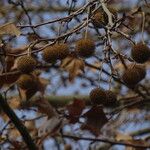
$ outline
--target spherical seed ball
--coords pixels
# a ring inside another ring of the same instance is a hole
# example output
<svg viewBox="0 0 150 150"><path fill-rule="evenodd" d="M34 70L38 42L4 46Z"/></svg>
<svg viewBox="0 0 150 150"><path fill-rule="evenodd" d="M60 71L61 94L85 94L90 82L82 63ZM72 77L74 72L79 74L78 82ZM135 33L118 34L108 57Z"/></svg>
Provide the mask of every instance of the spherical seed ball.
<svg viewBox="0 0 150 150"><path fill-rule="evenodd" d="M58 59L63 59L68 56L69 52L69 48L67 44L65 43L59 43L61 44L56 44L52 46L50 46L44 49L43 54L43 59L47 62L52 63L56 61Z"/></svg>
<svg viewBox="0 0 150 150"><path fill-rule="evenodd" d="M90 93L90 99L93 104L96 105L104 104L107 98L106 94L104 90L99 88L97 88L93 89Z"/></svg>
<svg viewBox="0 0 150 150"><path fill-rule="evenodd" d="M142 66L138 65L132 65L128 67L129 68L125 70L122 77L123 81L125 82L127 86L132 87L133 87L143 79L145 78L146 74L145 66L144 68L142 64Z"/></svg>
<svg viewBox="0 0 150 150"><path fill-rule="evenodd" d="M148 60L150 57L150 49L146 44L140 43L138 43L132 47L131 54L133 59L138 63L145 63L147 60L148 62Z"/></svg>
<svg viewBox="0 0 150 150"><path fill-rule="evenodd" d="M56 62L57 58L58 60L58 55L57 50L54 44L53 46L49 46L44 49L43 52L43 57L44 61L48 63L52 63Z"/></svg>
<svg viewBox="0 0 150 150"><path fill-rule="evenodd" d="M79 56L87 58L93 55L95 51L95 44L93 40L91 39L82 39L76 42L76 52L77 52Z"/></svg>
<svg viewBox="0 0 150 150"><path fill-rule="evenodd" d="M17 74L13 74L2 76L0 76L0 88L5 85L7 86L17 81L20 75L18 72Z"/></svg>
<svg viewBox="0 0 150 150"><path fill-rule="evenodd" d="M55 44L55 49L57 49L58 59L63 59L68 56L69 52L69 48L67 44L65 43L61 43L59 44Z"/></svg>
<svg viewBox="0 0 150 150"><path fill-rule="evenodd" d="M94 26L98 28L102 28L104 24L104 14L101 12L96 12L92 18L92 22Z"/></svg>
<svg viewBox="0 0 150 150"><path fill-rule="evenodd" d="M69 144L65 144L64 146L64 150L72 150L72 146Z"/></svg>
<svg viewBox="0 0 150 150"><path fill-rule="evenodd" d="M134 66L136 70L137 68L140 80L144 79L146 75L146 69L144 65L138 65L140 64Z"/></svg>
<svg viewBox="0 0 150 150"><path fill-rule="evenodd" d="M17 83L19 87L25 90L37 88L37 81L35 77L33 75L29 74L22 74L18 80Z"/></svg>
<svg viewBox="0 0 150 150"><path fill-rule="evenodd" d="M109 90L106 91L107 99L105 103L106 106L110 106L115 104L117 100L117 95L113 92Z"/></svg>
<svg viewBox="0 0 150 150"><path fill-rule="evenodd" d="M17 66L18 70L22 72L23 73L29 73L33 71L35 69L36 65L36 61L33 57L29 56L23 56L19 58L17 64Z"/></svg>

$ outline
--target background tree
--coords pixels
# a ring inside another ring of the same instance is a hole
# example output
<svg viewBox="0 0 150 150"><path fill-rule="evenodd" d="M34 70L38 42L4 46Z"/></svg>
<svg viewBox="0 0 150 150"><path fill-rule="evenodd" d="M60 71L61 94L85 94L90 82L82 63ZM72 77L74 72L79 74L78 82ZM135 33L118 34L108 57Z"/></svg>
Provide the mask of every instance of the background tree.
<svg viewBox="0 0 150 150"><path fill-rule="evenodd" d="M148 0L136 0L132 1L116 0L56 0L58 1L44 0L40 1L34 0L0 0L1 7L0 12L1 22L0 31L0 61L1 65L0 84L1 89L0 104L1 116L0 125L0 147L5 150L10 149L63 149L67 150L76 149L91 149L106 150L110 149L145 150L150 148L150 122L149 103L150 99L149 82L149 61L150 55L149 40L150 30L149 26L150 22L150 4Z"/></svg>

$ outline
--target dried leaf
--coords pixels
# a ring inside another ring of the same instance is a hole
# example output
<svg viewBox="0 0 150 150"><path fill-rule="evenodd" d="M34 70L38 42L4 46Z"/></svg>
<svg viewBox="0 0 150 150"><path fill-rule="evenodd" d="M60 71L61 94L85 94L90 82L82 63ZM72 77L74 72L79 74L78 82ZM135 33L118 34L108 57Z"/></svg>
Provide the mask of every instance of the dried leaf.
<svg viewBox="0 0 150 150"><path fill-rule="evenodd" d="M32 134L32 136L36 135L37 131L37 129L35 125L35 121L33 120L29 121L26 121L25 124L26 127L30 133L31 136Z"/></svg>
<svg viewBox="0 0 150 150"><path fill-rule="evenodd" d="M15 61L15 58L10 56L8 56L5 58L6 66L6 71L9 72L13 66Z"/></svg>
<svg viewBox="0 0 150 150"><path fill-rule="evenodd" d="M71 104L67 106L68 114L68 118L70 122L70 123L74 123L78 122L80 116L82 112L85 107L85 102L83 100L75 99L72 104Z"/></svg>
<svg viewBox="0 0 150 150"><path fill-rule="evenodd" d="M11 139L12 140L17 138L21 136L20 135L19 131L15 128L11 129L9 131L9 139Z"/></svg>
<svg viewBox="0 0 150 150"><path fill-rule="evenodd" d="M14 109L18 109L20 106L20 99L19 101L18 97L14 97L10 99L9 98L8 104L9 102L10 107Z"/></svg>
<svg viewBox="0 0 150 150"><path fill-rule="evenodd" d="M132 140L133 139L131 135L130 137L130 135L118 132L117 133L115 139L118 141L123 141Z"/></svg>
<svg viewBox="0 0 150 150"><path fill-rule="evenodd" d="M48 117L49 118L56 116L57 114L53 107L52 107L48 101L49 100L47 100L43 98L40 98L34 101L32 106L38 107L38 110L42 113L46 114Z"/></svg>
<svg viewBox="0 0 150 150"><path fill-rule="evenodd" d="M38 80L38 91L40 91L44 96L45 90L46 88L49 83L49 80L44 78L39 77Z"/></svg>
<svg viewBox="0 0 150 150"><path fill-rule="evenodd" d="M11 141L11 146L10 150L22 149L24 146L24 144L22 142L16 141L13 139ZM12 148L12 146L13 146L13 147Z"/></svg>
<svg viewBox="0 0 150 150"><path fill-rule="evenodd" d="M93 106L92 108L83 115L86 119L86 120L85 124L80 128L83 129L91 131L91 133L92 133L96 136L98 136L100 134L100 130L108 121L108 120L104 112L103 111L102 106Z"/></svg>
<svg viewBox="0 0 150 150"><path fill-rule="evenodd" d="M21 33L19 29L12 23L7 23L5 24L0 26L0 35L10 34L11 35L19 36Z"/></svg>
<svg viewBox="0 0 150 150"><path fill-rule="evenodd" d="M65 123L66 125L66 123L65 119L61 118L57 117L59 116L55 116L51 118L50 119L45 121L40 127L38 131L38 137L40 137L39 141L37 143L38 147L41 147L42 142L49 136L53 136L58 135L60 130L63 126Z"/></svg>
<svg viewBox="0 0 150 150"><path fill-rule="evenodd" d="M26 100L28 100L33 97L31 96L34 96L36 94L37 90L38 89L27 89L29 90L25 90Z"/></svg>
<svg viewBox="0 0 150 150"><path fill-rule="evenodd" d="M49 134L49 136L53 135L59 131L62 126L62 119L58 118L60 117L55 116L51 118L50 119L45 121L40 127L38 133L38 135L39 137L44 136L48 136Z"/></svg>
<svg viewBox="0 0 150 150"><path fill-rule="evenodd" d="M41 78L39 77L35 74L33 74L37 82L37 87L32 89L28 89L26 90L19 88L21 96L23 97L21 98L28 100L34 96L38 91L41 92L42 95L44 95L45 90L49 82L47 79Z"/></svg>
<svg viewBox="0 0 150 150"><path fill-rule="evenodd" d="M72 81L73 81L75 77L82 73L83 73L84 69L84 61L82 59L71 56L69 56L63 60L61 65L61 69L62 68L67 71L69 72L69 80Z"/></svg>
<svg viewBox="0 0 150 150"><path fill-rule="evenodd" d="M17 81L20 75L21 74L17 73L16 74L2 75L0 77L1 84L0 82L1 86L6 85L7 86L11 84L12 84Z"/></svg>
<svg viewBox="0 0 150 150"><path fill-rule="evenodd" d="M1 115L1 116L4 122L8 122L9 120L9 118L2 110Z"/></svg>
<svg viewBox="0 0 150 150"><path fill-rule="evenodd" d="M19 91L22 99L24 100L28 100L32 98L36 93L37 91L37 89L28 89L26 90L19 88Z"/></svg>

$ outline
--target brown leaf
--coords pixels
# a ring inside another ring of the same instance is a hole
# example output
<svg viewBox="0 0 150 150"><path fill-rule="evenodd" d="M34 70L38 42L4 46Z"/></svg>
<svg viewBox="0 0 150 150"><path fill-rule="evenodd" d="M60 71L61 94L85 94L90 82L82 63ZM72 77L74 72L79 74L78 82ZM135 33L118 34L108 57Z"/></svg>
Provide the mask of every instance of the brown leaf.
<svg viewBox="0 0 150 150"><path fill-rule="evenodd" d="M80 128L83 129L91 131L91 133L92 133L96 136L98 136L100 134L100 130L108 121L108 120L104 112L103 111L102 106L93 106L92 108L83 115L86 119L86 120L85 124Z"/></svg>
<svg viewBox="0 0 150 150"><path fill-rule="evenodd" d="M17 141L13 139L11 141L11 146L10 150L22 149L24 146L25 145L21 142ZM12 146L13 146L13 147L12 148Z"/></svg>
<svg viewBox="0 0 150 150"><path fill-rule="evenodd" d="M52 136L59 135L60 130L63 126L65 124L65 120L62 118L57 117L59 116L55 116L51 118L50 119L45 121L40 127L38 131L38 137L41 137L37 143L39 148L41 145L43 140L44 141L48 136Z"/></svg>
<svg viewBox="0 0 150 150"><path fill-rule="evenodd" d="M47 117L50 118L57 115L56 111L54 109L50 104L51 103L47 102L49 101L43 98L40 98L34 101L32 106L38 107L38 109L40 112L45 114L49 116Z"/></svg>
<svg viewBox="0 0 150 150"><path fill-rule="evenodd" d="M57 132L60 128L62 123L62 119L58 118L60 117L55 116L51 118L50 119L45 121L40 127L38 133L39 136L42 136L48 133L51 134L53 134Z"/></svg>
<svg viewBox="0 0 150 150"><path fill-rule="evenodd" d="M44 78L39 77L38 80L38 91L40 91L43 95L45 92L45 90L48 84L49 84L49 80Z"/></svg>
<svg viewBox="0 0 150 150"><path fill-rule="evenodd" d="M22 99L24 100L28 100L32 98L36 93L37 91L37 89L28 89L26 90L19 88L19 91Z"/></svg>
<svg viewBox="0 0 150 150"><path fill-rule="evenodd" d="M34 88L30 89L30 88L26 90L19 88L21 96L23 97L21 98L28 100L34 96L38 91L41 92L42 95L44 95L45 90L49 82L48 80L37 76L36 74L33 74L37 83L36 82L37 86L38 87Z"/></svg>
<svg viewBox="0 0 150 150"><path fill-rule="evenodd" d="M75 99L72 104L71 104L66 107L68 111L68 118L71 124L72 123L76 123L78 120L82 112L85 107L85 102L83 100Z"/></svg>
<svg viewBox="0 0 150 150"><path fill-rule="evenodd" d="M8 122L9 118L2 110L1 115L1 116L4 121L4 122Z"/></svg>
<svg viewBox="0 0 150 150"><path fill-rule="evenodd" d="M20 106L20 101L18 97L14 97L10 99L9 98L8 102L11 108L16 109L18 109Z"/></svg>
<svg viewBox="0 0 150 150"><path fill-rule="evenodd" d="M28 100L33 96L36 94L37 90L38 89L29 89L25 91L26 99L27 100Z"/></svg>
<svg viewBox="0 0 150 150"><path fill-rule="evenodd" d="M61 68L62 68L67 71L69 72L69 80L72 81L73 81L75 77L82 73L83 73L84 69L84 61L81 59L76 57L70 56L69 56L62 61Z"/></svg>
<svg viewBox="0 0 150 150"><path fill-rule="evenodd" d="M9 139L13 139L12 140L17 138L21 136L20 135L19 131L15 128L11 129L9 131Z"/></svg>
<svg viewBox="0 0 150 150"><path fill-rule="evenodd" d="M15 58L10 56L6 56L5 60L6 62L6 71L9 72L13 66L15 61Z"/></svg>
<svg viewBox="0 0 150 150"><path fill-rule="evenodd" d="M19 36L21 33L19 29L12 23L10 22L11 23L7 23L0 26L0 35L10 34L11 35Z"/></svg>
<svg viewBox="0 0 150 150"><path fill-rule="evenodd" d="M6 86L14 83L15 82L16 82L20 75L21 74L17 73L16 74L2 75L0 77L0 82L1 80L0 84L2 85L0 85L2 88L3 85L7 85Z"/></svg>
<svg viewBox="0 0 150 150"><path fill-rule="evenodd" d="M118 141L123 141L132 140L132 136L130 136L130 135L118 132L117 133L115 139Z"/></svg>
<svg viewBox="0 0 150 150"><path fill-rule="evenodd" d="M25 124L26 127L30 133L30 135L34 136L35 134L36 136L37 131L36 124L35 126L35 121L33 120L29 121L26 121Z"/></svg>

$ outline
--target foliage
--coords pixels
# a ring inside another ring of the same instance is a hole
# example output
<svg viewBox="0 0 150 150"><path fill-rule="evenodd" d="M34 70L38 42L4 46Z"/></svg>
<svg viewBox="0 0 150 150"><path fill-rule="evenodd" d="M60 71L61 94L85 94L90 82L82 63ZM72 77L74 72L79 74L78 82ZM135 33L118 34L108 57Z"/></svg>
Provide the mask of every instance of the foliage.
<svg viewBox="0 0 150 150"><path fill-rule="evenodd" d="M62 0L58 1L44 0L40 1L32 0L0 0L1 7L0 14L1 18L0 33L0 88L1 92L0 101L0 115L1 119L0 138L0 149L47 149L46 143L50 140L54 142L50 149L56 148L68 150L75 149L108 149L145 150L150 148L150 130L149 126L150 120L150 92L149 71L150 49L149 45L150 31L150 3L146 0L135 0L131 6L132 1L118 0ZM84 143L80 143L83 139Z"/></svg>

